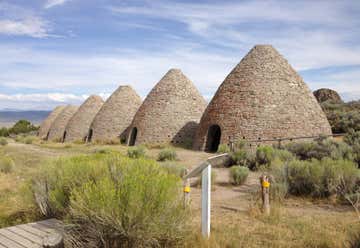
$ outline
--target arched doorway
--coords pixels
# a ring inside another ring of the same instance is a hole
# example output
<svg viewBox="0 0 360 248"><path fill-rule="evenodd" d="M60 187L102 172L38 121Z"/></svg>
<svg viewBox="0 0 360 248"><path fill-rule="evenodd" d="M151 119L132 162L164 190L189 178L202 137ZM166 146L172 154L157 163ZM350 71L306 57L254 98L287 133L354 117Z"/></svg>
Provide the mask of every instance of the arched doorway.
<svg viewBox="0 0 360 248"><path fill-rule="evenodd" d="M132 130L130 135L130 139L128 145L130 146L134 146L136 142L137 134L137 129L135 126Z"/></svg>
<svg viewBox="0 0 360 248"><path fill-rule="evenodd" d="M91 142L93 134L93 130L91 129L90 129L88 134L87 141L87 142Z"/></svg>
<svg viewBox="0 0 360 248"><path fill-rule="evenodd" d="M219 125L213 125L209 127L207 136L206 149L204 149L208 152L216 152L220 143L221 135L221 129Z"/></svg>
<svg viewBox="0 0 360 248"><path fill-rule="evenodd" d="M65 142L65 140L67 133L68 132L64 131L62 142Z"/></svg>

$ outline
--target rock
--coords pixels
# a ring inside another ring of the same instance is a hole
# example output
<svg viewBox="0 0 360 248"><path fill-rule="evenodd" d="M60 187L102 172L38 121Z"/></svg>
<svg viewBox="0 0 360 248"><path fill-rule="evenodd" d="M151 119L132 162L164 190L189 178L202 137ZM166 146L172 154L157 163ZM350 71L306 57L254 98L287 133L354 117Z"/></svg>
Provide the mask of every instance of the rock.
<svg viewBox="0 0 360 248"><path fill-rule="evenodd" d="M334 103L341 103L343 102L339 94L335 91L330 89L323 88L317 90L313 93L319 103L325 102L326 101L330 101Z"/></svg>
<svg viewBox="0 0 360 248"><path fill-rule="evenodd" d="M47 248L64 248L64 240L62 235L58 233L53 233L48 236L44 238L42 247Z"/></svg>

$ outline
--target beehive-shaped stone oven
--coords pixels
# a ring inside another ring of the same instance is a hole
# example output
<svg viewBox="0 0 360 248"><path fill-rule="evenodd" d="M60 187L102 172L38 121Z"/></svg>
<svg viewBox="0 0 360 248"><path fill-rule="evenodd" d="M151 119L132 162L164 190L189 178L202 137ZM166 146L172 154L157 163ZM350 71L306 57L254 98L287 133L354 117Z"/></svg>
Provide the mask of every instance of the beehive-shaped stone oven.
<svg viewBox="0 0 360 248"><path fill-rule="evenodd" d="M68 105L63 109L63 110L56 118L50 128L47 136L47 140L59 142L63 140L63 137L66 126L67 125L69 121L76 112L78 110L78 106Z"/></svg>
<svg viewBox="0 0 360 248"><path fill-rule="evenodd" d="M47 117L41 124L38 133L38 137L39 135L40 139L46 139L50 128L52 124L59 114L64 110L65 106L57 106Z"/></svg>
<svg viewBox="0 0 360 248"><path fill-rule="evenodd" d="M100 96L92 95L80 106L78 110L73 116L68 123L65 129L64 138L63 142L85 141L89 132L89 129L92 122L97 113L98 113L104 102Z"/></svg>
<svg viewBox="0 0 360 248"><path fill-rule="evenodd" d="M142 101L140 97L131 86L120 86L108 99L103 105L91 124L88 136L88 141L98 141L102 142L115 141L115 140L120 141L121 138L126 139L126 132L132 120Z"/></svg>
<svg viewBox="0 0 360 248"><path fill-rule="evenodd" d="M190 80L178 69L171 69L166 74L156 85L150 92L137 112L131 125L127 141L128 145L133 145L147 143L168 143L181 144L187 142L191 142L196 131L197 126L202 114L206 107L206 103L204 99Z"/></svg>
<svg viewBox="0 0 360 248"><path fill-rule="evenodd" d="M219 143L227 144L231 141L236 142L240 140L245 140L249 143L256 142L255 144L266 143L279 138L285 138L311 136L316 136L321 134L330 135L331 129L325 115L312 93L303 80L281 55L271 45L256 45L232 71L220 86L203 115L197 133L194 144L195 149L211 151L217 150Z"/></svg>

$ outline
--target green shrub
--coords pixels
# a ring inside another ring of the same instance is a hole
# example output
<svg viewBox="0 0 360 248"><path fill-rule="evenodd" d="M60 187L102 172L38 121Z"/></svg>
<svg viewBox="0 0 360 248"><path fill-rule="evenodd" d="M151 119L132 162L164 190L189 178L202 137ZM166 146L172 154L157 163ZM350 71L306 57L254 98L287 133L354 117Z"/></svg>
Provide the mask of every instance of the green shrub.
<svg viewBox="0 0 360 248"><path fill-rule="evenodd" d="M245 182L247 178L249 173L249 169L246 167L238 166L234 166L230 168L230 181L235 185L241 185Z"/></svg>
<svg viewBox="0 0 360 248"><path fill-rule="evenodd" d="M287 168L287 164L288 162L293 160L282 160L281 156L279 156L274 159L271 164L270 170L271 178L270 197L272 201L277 201L281 202L285 199L288 194L288 189Z"/></svg>
<svg viewBox="0 0 360 248"><path fill-rule="evenodd" d="M2 127L1 129L0 127L0 137L8 137L9 136L9 132L7 128L6 127Z"/></svg>
<svg viewBox="0 0 360 248"><path fill-rule="evenodd" d="M25 120L19 120L14 126L9 129L9 133L11 134L15 134L28 133L32 131L35 131L39 129L39 127L37 127L30 123L29 121Z"/></svg>
<svg viewBox="0 0 360 248"><path fill-rule="evenodd" d="M24 136L22 135L18 135L15 137L15 141L20 143L23 142L24 138Z"/></svg>
<svg viewBox="0 0 360 248"><path fill-rule="evenodd" d="M80 156L68 158L62 158L44 163L41 168L38 174L33 180L32 189L34 193L36 203L39 207L43 215L47 217L61 217L67 213L72 189L79 187L90 181L96 181L108 174L108 169L104 160L106 155L102 154L91 154L93 155Z"/></svg>
<svg viewBox="0 0 360 248"><path fill-rule="evenodd" d="M8 143L6 138L1 137L0 140L0 145L2 146L6 146Z"/></svg>
<svg viewBox="0 0 360 248"><path fill-rule="evenodd" d="M231 153L231 157L235 164L238 165L242 166L246 166L247 152L244 150L238 150Z"/></svg>
<svg viewBox="0 0 360 248"><path fill-rule="evenodd" d="M274 152L273 155L274 159L278 158L279 160L283 162L287 162L291 161L295 159L295 156L290 152L286 150L278 149L274 149L273 152Z"/></svg>
<svg viewBox="0 0 360 248"><path fill-rule="evenodd" d="M111 149L105 148L98 148L100 149L95 149L94 153L103 154L109 154L113 151Z"/></svg>
<svg viewBox="0 0 360 248"><path fill-rule="evenodd" d="M254 154L250 151L246 149L246 143L243 141L238 141L234 146L234 151L230 153L231 158L233 162L235 165L244 166L251 168L255 167L256 162L255 159Z"/></svg>
<svg viewBox="0 0 360 248"><path fill-rule="evenodd" d="M337 160L325 159L323 160L299 161L295 160L290 162L287 168L287 178L289 190L289 193L296 195L309 195L315 197L327 197L339 193L343 195L354 191L358 181L359 181L359 171L353 162L344 160Z"/></svg>
<svg viewBox="0 0 360 248"><path fill-rule="evenodd" d="M356 131L360 131L360 105L358 100L357 102L341 103L336 104L329 102L325 102L321 104L322 107L325 112L331 126L333 133L343 133L347 132L352 129Z"/></svg>
<svg viewBox="0 0 360 248"><path fill-rule="evenodd" d="M132 147L129 147L127 151L127 154L129 158L140 158L145 157L146 153L145 147L143 146L136 146Z"/></svg>
<svg viewBox="0 0 360 248"><path fill-rule="evenodd" d="M3 156L3 154L0 158L0 172L3 173L7 174L12 172L15 164L14 165L14 161L8 156Z"/></svg>
<svg viewBox="0 0 360 248"><path fill-rule="evenodd" d="M173 162L166 162L162 164L161 163L161 167L170 174L177 175L175 176L182 177L184 175L186 168L184 166L177 164Z"/></svg>
<svg viewBox="0 0 360 248"><path fill-rule="evenodd" d="M217 153L230 153L230 149L228 145L224 144L220 144L218 148Z"/></svg>
<svg viewBox="0 0 360 248"><path fill-rule="evenodd" d="M344 142L351 146L353 153L354 160L360 167L360 131L357 131L351 130L345 135L344 140Z"/></svg>
<svg viewBox="0 0 360 248"><path fill-rule="evenodd" d="M23 139L23 143L28 144L32 144L37 138L33 136L27 136Z"/></svg>
<svg viewBox="0 0 360 248"><path fill-rule="evenodd" d="M324 158L331 158L337 160L343 160L341 159L349 160L353 160L353 156L351 147L344 142L340 142L330 138L326 139L327 138L320 138L312 142L304 142L290 143L285 146L285 149L293 153L298 159L303 160L307 160L316 159L320 160Z"/></svg>
<svg viewBox="0 0 360 248"><path fill-rule="evenodd" d="M117 162L110 164L111 170L111 177L103 177L95 181L91 180L72 191L70 203L70 222L75 225L71 233L74 239L82 243L87 247L87 243L92 243L96 247L173 247L183 240L187 231L188 216L187 211L183 206L181 180L177 177L167 173L154 161L142 159L134 160L123 158L118 158Z"/></svg>
<svg viewBox="0 0 360 248"><path fill-rule="evenodd" d="M172 161L177 159L177 155L175 150L171 148L167 148L163 149L159 152L158 157L158 161L165 161L169 160Z"/></svg>
<svg viewBox="0 0 360 248"><path fill-rule="evenodd" d="M256 151L256 161L258 166L269 166L271 165L271 161L274 159L275 154L274 149L270 146L260 146L262 147L258 147Z"/></svg>

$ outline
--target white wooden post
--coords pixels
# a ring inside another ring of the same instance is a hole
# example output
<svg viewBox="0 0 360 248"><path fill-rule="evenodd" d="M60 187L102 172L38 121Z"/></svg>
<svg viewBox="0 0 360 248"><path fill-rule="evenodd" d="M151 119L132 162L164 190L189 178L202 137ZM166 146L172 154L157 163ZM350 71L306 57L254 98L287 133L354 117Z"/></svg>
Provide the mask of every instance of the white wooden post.
<svg viewBox="0 0 360 248"><path fill-rule="evenodd" d="M209 163L208 165L202 172L202 195L201 199L202 205L202 235L208 239L210 235L210 231L211 207L211 166Z"/></svg>
<svg viewBox="0 0 360 248"><path fill-rule="evenodd" d="M230 156L226 153L208 158L207 160L194 169L189 173L183 176L184 184L186 180L195 177L197 177L201 172L202 176L201 202L202 208L201 212L202 216L201 222L202 235L206 238L210 238L210 231L211 209L211 170L212 164L214 165L219 164L219 159L220 161L226 157ZM185 194L186 197L186 191Z"/></svg>

